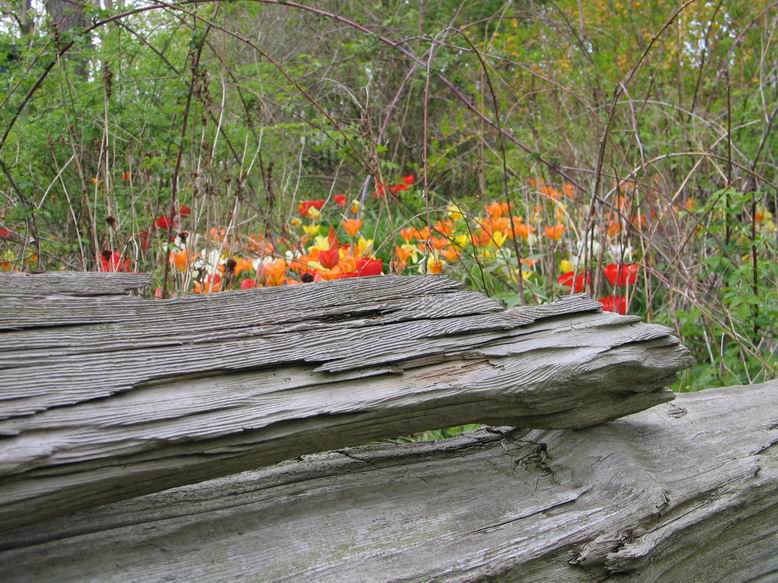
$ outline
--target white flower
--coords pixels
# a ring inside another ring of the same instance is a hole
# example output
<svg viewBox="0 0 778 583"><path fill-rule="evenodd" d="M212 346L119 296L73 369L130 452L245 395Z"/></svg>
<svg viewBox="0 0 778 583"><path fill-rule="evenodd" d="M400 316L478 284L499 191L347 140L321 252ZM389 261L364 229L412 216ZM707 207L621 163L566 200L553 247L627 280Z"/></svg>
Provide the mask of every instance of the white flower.
<svg viewBox="0 0 778 583"><path fill-rule="evenodd" d="M194 269L200 271L204 269L208 275L212 275L218 272L218 266L221 262L221 249L203 249L200 254L200 255L193 263Z"/></svg>
<svg viewBox="0 0 778 583"><path fill-rule="evenodd" d="M624 246L620 243L609 245L608 250L611 256L615 259L621 261L622 257L626 261L632 261L633 251L632 246L628 245Z"/></svg>
<svg viewBox="0 0 778 583"><path fill-rule="evenodd" d="M592 254L596 257L598 257L601 251L601 246L599 242L595 240L592 245L584 239L578 242L577 247L577 256L583 256L584 248L586 255Z"/></svg>

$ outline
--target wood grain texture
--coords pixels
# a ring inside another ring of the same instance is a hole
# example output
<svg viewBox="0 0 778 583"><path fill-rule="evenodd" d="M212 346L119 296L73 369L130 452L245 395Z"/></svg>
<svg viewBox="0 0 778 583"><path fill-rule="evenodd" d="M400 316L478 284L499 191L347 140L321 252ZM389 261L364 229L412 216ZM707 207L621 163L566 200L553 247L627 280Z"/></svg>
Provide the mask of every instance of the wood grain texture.
<svg viewBox="0 0 778 583"><path fill-rule="evenodd" d="M335 451L102 507L0 536L3 581L115 581L120 582L185 581L387 581L658 582L662 583L776 581L778 573L778 380L760 385L727 388L680 395L674 401L613 422L578 431L487 429L442 442L401 446L386 444Z"/></svg>
<svg viewBox="0 0 778 583"><path fill-rule="evenodd" d="M60 272L30 273L14 273L0 273L0 297L5 296L17 297L24 296L49 296L53 295L74 296L108 296L125 295L129 292L136 291L149 286L152 278L147 274L133 273Z"/></svg>
<svg viewBox="0 0 778 583"><path fill-rule="evenodd" d="M474 422L527 427L580 428L617 418L672 399L666 386L689 361L688 353L668 329L600 311L599 303L574 295L547 305L504 311L500 304L445 278L387 276L163 301L126 297L0 297L0 354L0 529L7 529L75 510L270 464L306 454L429 429Z"/></svg>

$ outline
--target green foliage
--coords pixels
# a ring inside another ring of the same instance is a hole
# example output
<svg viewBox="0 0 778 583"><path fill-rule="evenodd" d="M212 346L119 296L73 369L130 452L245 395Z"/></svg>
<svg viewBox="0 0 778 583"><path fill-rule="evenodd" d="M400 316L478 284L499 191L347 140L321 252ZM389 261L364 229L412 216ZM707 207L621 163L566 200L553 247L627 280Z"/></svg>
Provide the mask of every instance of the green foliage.
<svg viewBox="0 0 778 583"><path fill-rule="evenodd" d="M506 2L502 0L338 3L338 15L368 30L311 12L238 0L129 14L86 33L78 27L55 32L46 14L34 13L26 23L8 18L0 29L0 134L11 127L0 153L11 177L0 172L0 225L19 235L0 239L1 269L99 269L103 252L118 252L162 281L168 243L154 221L169 212L175 178L178 203L193 207L193 217L175 226L191 232L191 246L204 245L212 229L227 229L222 248L226 256L259 235L288 250L306 247L293 223L300 200L325 198L341 192L360 200L366 176L372 181L360 216L385 266L394 260L399 230L442 220L451 201L464 209L469 235L478 233L486 204L509 196L514 213L535 231L519 242L521 256L533 262L520 299L517 293L519 266L513 245L465 245L461 260L448 264L446 273L511 305L551 300L570 290L557 282L562 263L578 260L598 274L588 291L596 297L622 292L602 281L601 268L629 248L625 261L641 264L641 278L629 292L629 311L674 328L697 359L697 366L677 383L679 390L775 377L778 268L776 241L776 61L775 8L765 0L692 3L676 15L677 1ZM383 199L372 197L376 183L409 174L417 175L415 187ZM501 124L509 135L501 139L488 121L495 117L489 84L496 93ZM98 23L111 13L89 4L83 22ZM575 182L574 196L554 200L543 188L557 191ZM555 242L543 234L557 223L565 225L565 237ZM586 233L593 233L602 251L591 258L580 250L594 248ZM338 227L338 217L328 216L321 228ZM487 66L472 52L461 33L476 47ZM201 43L203 48L198 68L191 61ZM428 186L421 185L426 155Z"/></svg>

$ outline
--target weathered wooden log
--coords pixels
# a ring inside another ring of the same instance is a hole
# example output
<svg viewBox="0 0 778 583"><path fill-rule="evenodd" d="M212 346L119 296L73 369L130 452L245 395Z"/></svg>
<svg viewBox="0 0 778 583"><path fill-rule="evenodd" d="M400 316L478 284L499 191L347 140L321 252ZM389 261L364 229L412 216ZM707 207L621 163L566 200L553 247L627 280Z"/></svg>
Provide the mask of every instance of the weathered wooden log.
<svg viewBox="0 0 778 583"><path fill-rule="evenodd" d="M500 304L445 278L381 277L163 301L126 297L0 297L0 528L6 529L70 511L266 465L301 455L424 430L471 422L545 428L584 427L629 414L673 398L666 386L690 358L669 329L600 311L599 304L579 295L534 308L503 310Z"/></svg>
<svg viewBox="0 0 778 583"><path fill-rule="evenodd" d="M46 296L54 294L68 296L94 296L125 295L129 292L136 291L149 286L152 278L147 274L133 273L60 272L46 272L44 273L5 273L0 276L0 296Z"/></svg>
<svg viewBox="0 0 778 583"><path fill-rule="evenodd" d="M682 394L675 401L619 420L580 431L488 429L434 444L379 445L319 454L267 468L113 504L0 536L3 581L286 581L576 581L660 582L664 583L778 581L778 380L766 384Z"/></svg>

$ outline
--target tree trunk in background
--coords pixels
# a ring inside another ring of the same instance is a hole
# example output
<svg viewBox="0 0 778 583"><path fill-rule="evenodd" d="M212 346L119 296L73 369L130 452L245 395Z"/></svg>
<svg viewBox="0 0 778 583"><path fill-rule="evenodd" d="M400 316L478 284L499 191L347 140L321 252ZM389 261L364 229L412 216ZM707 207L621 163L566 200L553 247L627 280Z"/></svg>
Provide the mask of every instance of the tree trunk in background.
<svg viewBox="0 0 778 583"><path fill-rule="evenodd" d="M52 25L58 36L57 40L59 44L61 35L73 29L84 29L90 24L84 8L94 2L99 6L99 0L46 0L45 4L47 13L51 20ZM76 73L80 79L86 79L88 75L88 57L69 51L68 59L77 62Z"/></svg>
<svg viewBox="0 0 778 583"><path fill-rule="evenodd" d="M35 28L35 24L30 12L31 6L31 0L20 0L17 9L17 22L19 26L22 37L25 37L33 33Z"/></svg>
<svg viewBox="0 0 778 583"><path fill-rule="evenodd" d="M56 30L60 33L66 32L74 28L83 28L87 26L88 22L84 9L88 2L84 0L46 0L45 4L47 13L51 19L52 23Z"/></svg>

